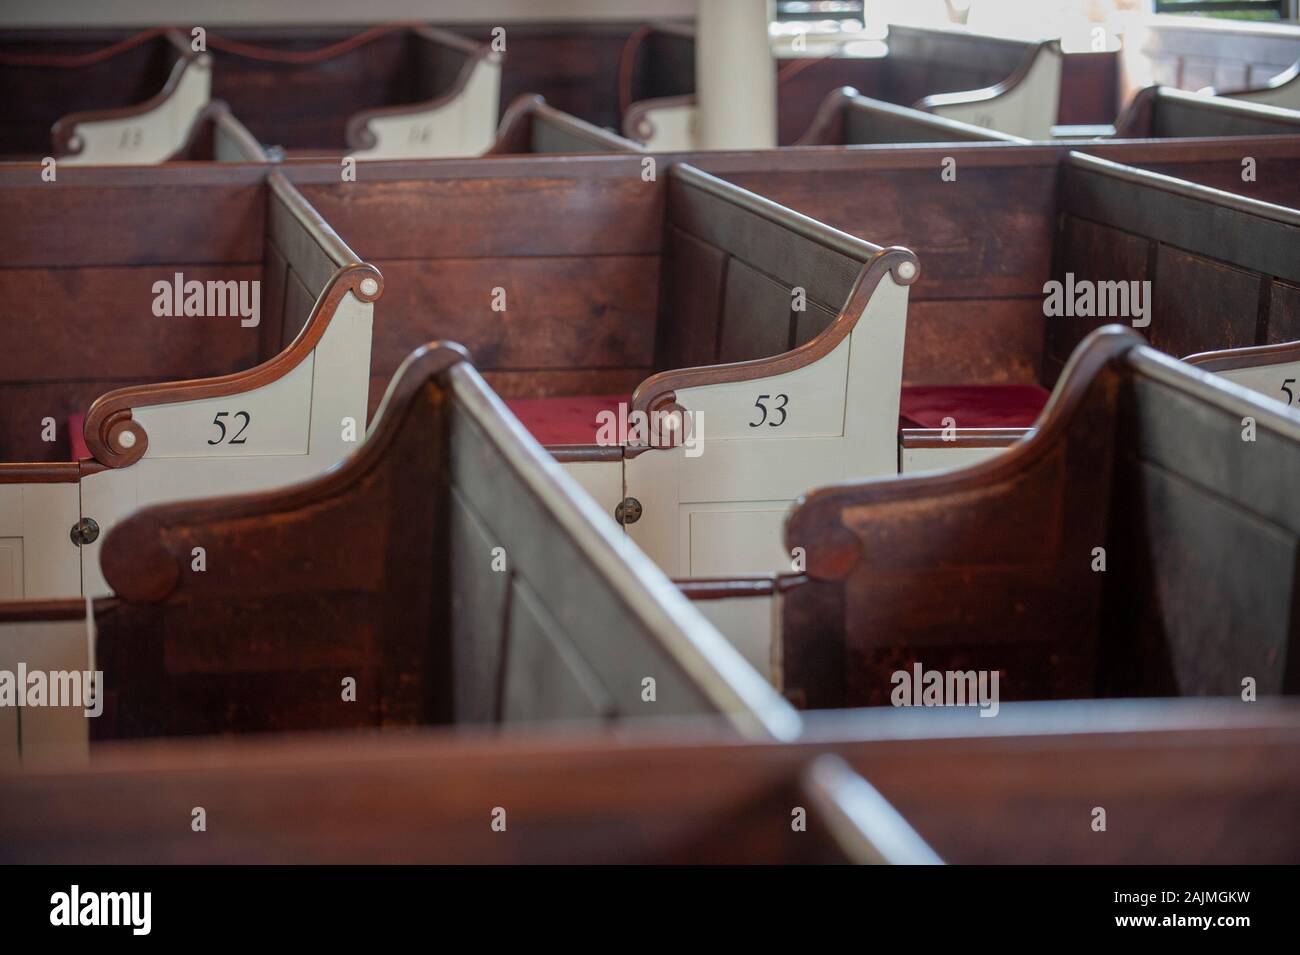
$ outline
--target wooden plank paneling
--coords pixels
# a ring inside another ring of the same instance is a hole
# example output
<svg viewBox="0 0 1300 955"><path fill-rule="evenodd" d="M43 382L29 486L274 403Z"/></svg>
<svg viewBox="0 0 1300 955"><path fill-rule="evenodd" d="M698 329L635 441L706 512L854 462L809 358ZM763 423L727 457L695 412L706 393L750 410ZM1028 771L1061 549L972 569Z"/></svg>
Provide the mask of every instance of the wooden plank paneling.
<svg viewBox="0 0 1300 955"><path fill-rule="evenodd" d="M249 281L261 279L261 267L254 265L177 265L173 267L28 269L8 268L0 271L0 380L19 381L137 378L161 380L223 374L257 363L260 330L242 326L240 316L155 316L153 283L161 281L172 287L176 271L187 281Z"/></svg>
<svg viewBox="0 0 1300 955"><path fill-rule="evenodd" d="M482 370L584 369L648 367L653 363L658 286L658 260L654 256L612 256L407 260L376 262L385 277L385 293L377 306L371 369L377 377L389 376L412 349L437 338L465 344ZM493 311L494 289L504 289L505 311Z"/></svg>
<svg viewBox="0 0 1300 955"><path fill-rule="evenodd" d="M787 287L760 273L739 260L731 259L728 264L720 336L718 361L733 362L774 356L789 349L792 328L791 293Z"/></svg>
<svg viewBox="0 0 1300 955"><path fill-rule="evenodd" d="M1154 346L1173 355L1182 356L1209 350L1240 347L1255 344L1261 278L1256 274L1163 245L1157 251L1152 322L1144 331Z"/></svg>
<svg viewBox="0 0 1300 955"><path fill-rule="evenodd" d="M58 183L42 184L34 177L29 188L0 188L0 220L7 224L0 232L0 261L5 268L99 266L132 266L180 263L257 263L261 261L266 201L261 183L190 186L170 182L147 188L121 189L79 185L71 175L79 170L62 170Z"/></svg>
<svg viewBox="0 0 1300 955"><path fill-rule="evenodd" d="M945 151L936 148L924 168L865 168L848 177L840 169L722 173L725 178L841 230L880 245L903 245L918 253L922 276L911 288L911 300L1037 295L1049 277L1055 224L1056 160L1028 165L987 166L963 161L962 153L954 153L956 181L941 179Z"/></svg>
<svg viewBox="0 0 1300 955"><path fill-rule="evenodd" d="M656 368L670 369L715 363L718 359L718 341L722 296L728 262L726 253L668 223L662 267L662 290L656 348Z"/></svg>
<svg viewBox="0 0 1300 955"><path fill-rule="evenodd" d="M1270 294L1267 339L1266 344L1300 340L1300 287L1289 283L1275 281L1270 284Z"/></svg>
<svg viewBox="0 0 1300 955"><path fill-rule="evenodd" d="M430 178L422 180L363 181L326 186L301 183L300 190L348 244L369 261L539 255L632 255L658 253L662 242L663 178L649 183L639 178L639 164L617 166L618 173L566 178L544 176L541 166L536 176L511 178Z"/></svg>
<svg viewBox="0 0 1300 955"><path fill-rule="evenodd" d="M1038 383L1044 343L1045 322L1041 297L1032 299L975 299L959 301L914 301L909 303L903 374L904 385L958 385L965 384Z"/></svg>

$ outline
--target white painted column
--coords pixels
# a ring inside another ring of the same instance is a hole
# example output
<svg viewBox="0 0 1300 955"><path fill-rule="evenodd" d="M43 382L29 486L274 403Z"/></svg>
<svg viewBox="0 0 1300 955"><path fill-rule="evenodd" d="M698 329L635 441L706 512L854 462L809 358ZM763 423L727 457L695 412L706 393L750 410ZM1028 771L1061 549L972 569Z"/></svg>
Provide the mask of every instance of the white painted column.
<svg viewBox="0 0 1300 955"><path fill-rule="evenodd" d="M772 0L701 0L697 16L696 79L698 102L698 142L701 149L741 149L774 147L777 141L775 68L769 38L769 23L775 10Z"/></svg>

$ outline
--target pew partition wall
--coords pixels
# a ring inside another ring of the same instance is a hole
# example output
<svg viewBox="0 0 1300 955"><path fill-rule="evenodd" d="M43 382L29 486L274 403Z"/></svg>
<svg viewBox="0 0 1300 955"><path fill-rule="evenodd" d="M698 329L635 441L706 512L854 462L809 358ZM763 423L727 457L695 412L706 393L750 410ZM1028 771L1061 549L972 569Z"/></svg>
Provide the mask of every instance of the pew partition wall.
<svg viewBox="0 0 1300 955"><path fill-rule="evenodd" d="M102 552L103 572L115 595L91 601L0 602L0 649L6 669L101 674L92 720L79 708L1 709L9 759L61 761L85 751L89 739L340 728L610 720L715 713L744 734L783 739L798 728L794 712L531 440L469 364L461 346L433 344L415 351L397 372L364 443L338 466L303 483L272 491L146 507L110 530Z"/></svg>
<svg viewBox="0 0 1300 955"><path fill-rule="evenodd" d="M0 318L0 486L0 599L107 594L98 559L103 534L128 512L149 502L192 498L289 482L332 465L364 437L373 305L384 289L380 272L357 257L282 176L257 166L201 165L190 168L68 170L49 183L23 165L0 169L0 208L10 227L3 233L3 280L10 288Z"/></svg>

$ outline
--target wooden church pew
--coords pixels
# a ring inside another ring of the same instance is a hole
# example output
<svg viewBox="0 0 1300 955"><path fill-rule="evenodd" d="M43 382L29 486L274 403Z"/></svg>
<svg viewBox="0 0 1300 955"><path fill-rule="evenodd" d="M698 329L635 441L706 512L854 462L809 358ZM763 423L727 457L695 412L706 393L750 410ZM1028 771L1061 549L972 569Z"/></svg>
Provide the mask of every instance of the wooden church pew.
<svg viewBox="0 0 1300 955"><path fill-rule="evenodd" d="M806 572L779 585L781 628L772 656L783 693L803 707L818 708L888 704L900 670L997 672L1001 700L1214 695L1246 699L1298 692L1294 557L1300 520L1288 477L1300 463L1300 420L1293 412L1149 348L1131 331L1113 327L1094 333L1073 356L1034 435L998 457L961 470L819 489L805 497L785 524L786 545L806 552Z"/></svg>
<svg viewBox="0 0 1300 955"><path fill-rule="evenodd" d="M0 603L0 640L7 670L101 671L102 715L89 720L45 710L32 712L55 726L20 725L23 754L37 743L68 745L124 737L446 724L487 724L719 714L744 733L783 737L798 723L791 710L564 476L560 468L531 441L454 345L432 345L415 352L398 372L365 442L333 470L279 490L148 506L111 529L100 553L103 573L115 596L92 601Z"/></svg>
<svg viewBox="0 0 1300 955"><path fill-rule="evenodd" d="M1214 371L1287 405L1294 401L1284 382L1300 373L1293 354L1300 339L1300 260L1292 253L1300 241L1300 185L1294 174L1300 167L1300 157L1270 171L1264 194L1271 202L1229 195L1208 186L1114 165L1095 158L1068 158L1061 190L1062 225L1056 272L1100 280L1152 280L1152 323L1142 331L1154 347L1174 355L1190 356L1210 352ZM1103 318L1047 322L1045 363L1062 367L1073 346ZM1240 160L1226 163L1226 176L1208 176L1213 181L1237 175L1237 184L1223 183L1243 190Z"/></svg>
<svg viewBox="0 0 1300 955"><path fill-rule="evenodd" d="M900 143L989 141L1000 142L1028 142L1022 139L992 130L913 109L861 96L853 87L843 87L830 93L820 106L808 130L794 145L858 145Z"/></svg>
<svg viewBox="0 0 1300 955"><path fill-rule="evenodd" d="M254 28L208 33L207 43L213 58L213 90L260 141L291 155L347 155L360 159L477 155L491 147L497 126L502 55L483 45L422 23L380 25L342 38L337 28Z"/></svg>
<svg viewBox="0 0 1300 955"><path fill-rule="evenodd" d="M1288 292L1300 279L1285 255L1300 194L1296 188L1300 149L1287 136L1205 143L1100 144L1086 151L1141 166L1161 175L1050 147L948 147L859 152L815 150L760 164L739 156L699 156L699 166L854 235L916 249L923 276L910 290L902 415L937 440L942 418L953 417L959 439L967 426L978 430L969 439L988 444L987 454L1011 437L996 430L1030 426L1073 345L1107 317L1044 317L1049 281L1079 280L1152 282L1151 326L1142 328L1156 346L1176 355L1288 341ZM1215 284L1200 298L1186 282L1208 271L1239 280ZM1271 319L1258 328L1260 281L1269 287ZM1243 183L1243 155L1258 163L1256 180ZM1232 241L1213 223L1232 221ZM953 181L942 179L945 163L952 163ZM957 452L951 440L931 450ZM1156 255L1155 269L1148 269L1148 252Z"/></svg>
<svg viewBox="0 0 1300 955"><path fill-rule="evenodd" d="M777 749L724 746L617 745L600 736L456 738L430 732L416 737L379 740L333 734L252 740L118 745L98 755L92 767L0 776L0 861L10 864L76 859L85 862L251 863L636 864L928 864L940 861L898 813L840 759L799 748ZM186 818L199 803L211 819L210 839L176 835L171 808L183 805Z"/></svg>
<svg viewBox="0 0 1300 955"><path fill-rule="evenodd" d="M677 725L671 735L625 728L619 735L513 734L488 738L432 732L383 739L335 735L121 743L100 747L90 765L34 768L0 777L0 859L7 863L310 862L612 863L945 862L959 864L1286 864L1300 858L1300 722L1294 705L1151 701L1009 703L990 721L967 709L859 710L807 715L799 742L739 742L713 724ZM206 811L207 835L196 838L188 825L198 805ZM802 808L804 830L793 827Z"/></svg>
<svg viewBox="0 0 1300 955"><path fill-rule="evenodd" d="M157 28L124 37L110 33L77 31L71 38L54 31L6 31L0 34L0 98L5 102L5 120L0 138L0 160L35 160L51 156L66 164L147 164L165 161L185 149L211 91L211 57L192 50L190 38L178 30Z"/></svg>
<svg viewBox="0 0 1300 955"><path fill-rule="evenodd" d="M3 239L5 303L0 335L0 461L0 567L0 599L106 594L98 563L100 536L127 512L144 503L281 484L332 465L364 435L372 309L383 288L379 271L359 259L283 177L258 167L76 170L62 173L56 183L33 182L29 168L0 170L0 206L11 225Z"/></svg>
<svg viewBox="0 0 1300 955"><path fill-rule="evenodd" d="M798 130L808 122L817 104L836 88L848 83L879 99L1016 136L1046 140L1058 118L1063 58L1058 41L1026 42L946 30L892 25L888 41L888 56L873 58L826 58L827 70L816 64L805 72L825 77L826 86L784 84L778 74L778 113L802 114ZM624 134L655 151L692 149L694 144L692 125L695 108L694 31L689 25L662 24L647 29L620 66Z"/></svg>
<svg viewBox="0 0 1300 955"><path fill-rule="evenodd" d="M682 163L660 169L654 181L644 180L642 157L613 162L492 163L490 169L453 164L393 166L355 183L340 183L323 167L296 166L289 173L331 223L389 277L389 298L376 329L373 373L377 384L411 345L432 335L462 341L512 409L612 516L627 496L645 508L648 520L625 519L628 534L670 574L736 571L725 555L706 556L693 548L691 528L720 520L770 545L747 550L766 570L779 553L778 523L784 505L808 488L843 477L896 470L899 378L907 289L918 273L911 253L856 240ZM684 410L700 424L696 445L659 441L658 425ZM654 436L635 430L637 419L656 425ZM453 177L467 169L472 187ZM457 221L452 233L435 226Z"/></svg>
<svg viewBox="0 0 1300 955"><path fill-rule="evenodd" d="M1143 89L1136 94L1115 124L1114 137L1127 139L1190 137L1293 135L1300 131L1300 112L1234 98L1190 93L1167 86L1151 86Z"/></svg>

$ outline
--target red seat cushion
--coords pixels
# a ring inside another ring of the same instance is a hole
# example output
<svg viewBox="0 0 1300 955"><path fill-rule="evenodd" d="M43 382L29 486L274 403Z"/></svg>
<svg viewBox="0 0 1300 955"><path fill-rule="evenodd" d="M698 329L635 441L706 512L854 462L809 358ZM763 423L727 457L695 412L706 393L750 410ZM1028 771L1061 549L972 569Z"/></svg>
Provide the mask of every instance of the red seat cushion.
<svg viewBox="0 0 1300 955"><path fill-rule="evenodd" d="M612 411L617 418L620 403L627 403L630 397L625 394L609 395L587 395L516 399L506 399L507 406L536 440L543 445L591 445L597 443L597 432L601 428L596 416L602 411Z"/></svg>
<svg viewBox="0 0 1300 955"><path fill-rule="evenodd" d="M84 414L76 414L69 416L67 423L72 461L76 461L91 458L92 456L84 440Z"/></svg>
<svg viewBox="0 0 1300 955"><path fill-rule="evenodd" d="M958 428L997 428L1032 427L1051 393L1037 385L976 385L972 386L906 386L902 388L900 407L900 427L923 428L944 428L944 418L951 417Z"/></svg>

